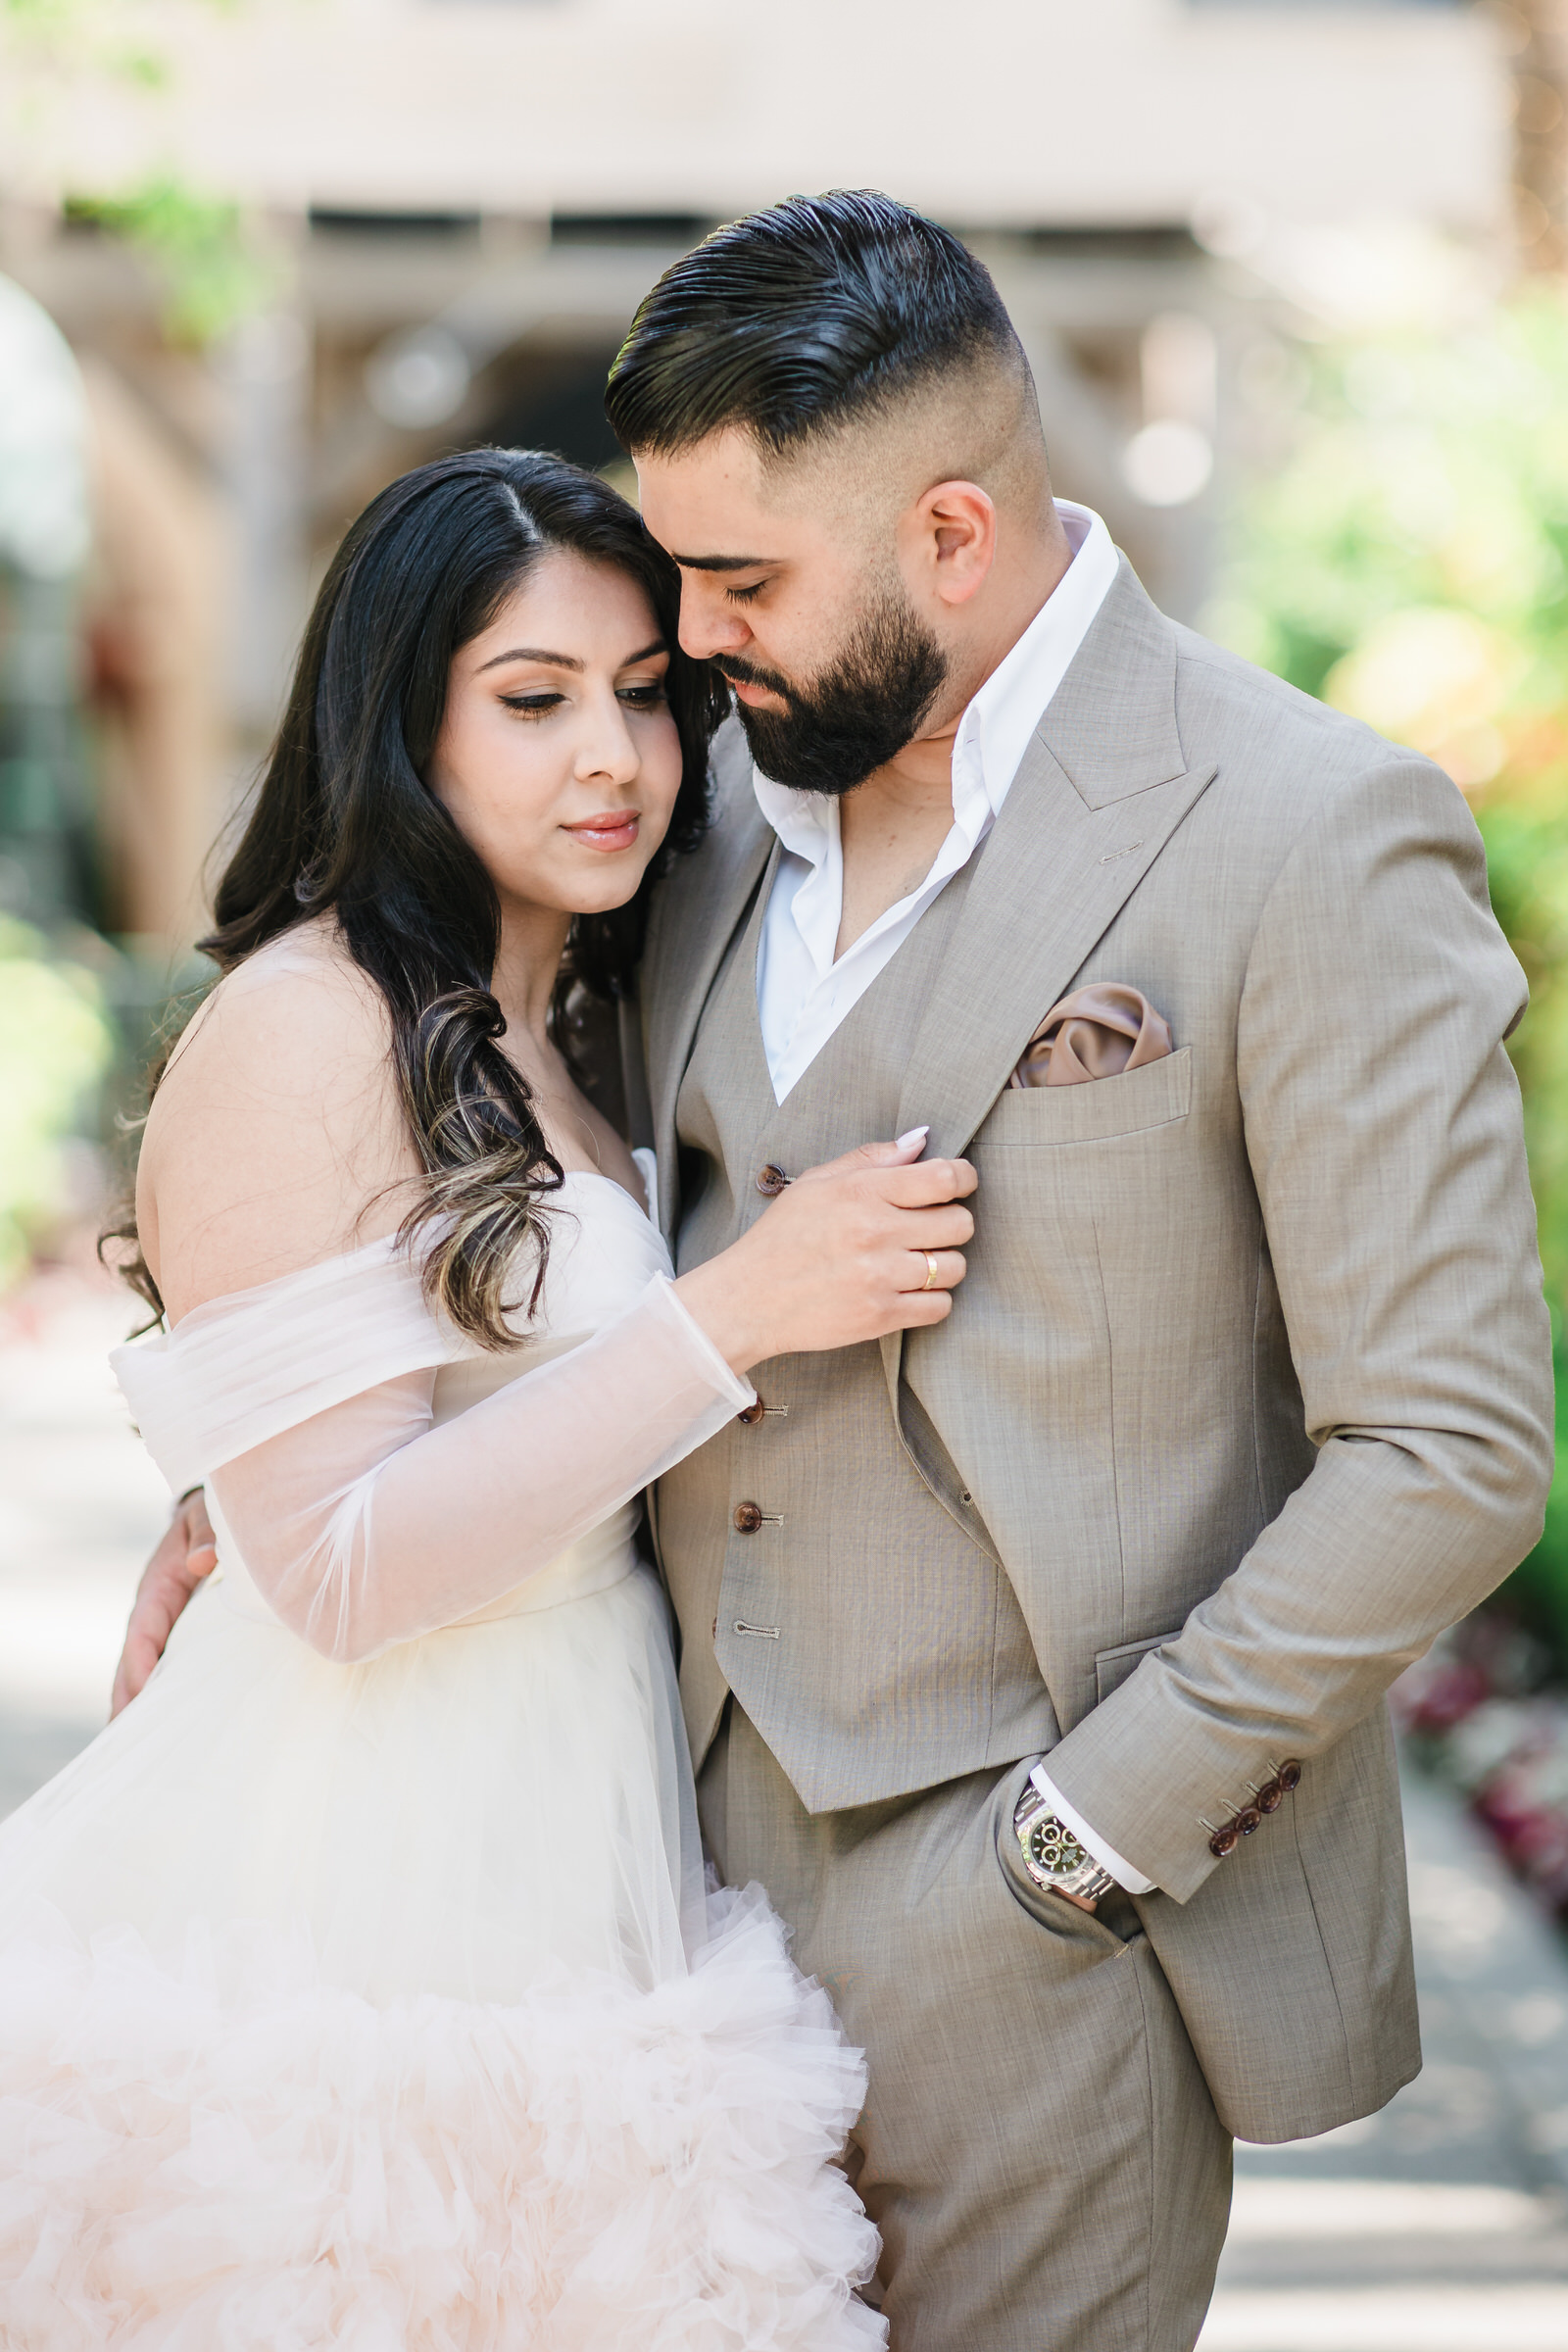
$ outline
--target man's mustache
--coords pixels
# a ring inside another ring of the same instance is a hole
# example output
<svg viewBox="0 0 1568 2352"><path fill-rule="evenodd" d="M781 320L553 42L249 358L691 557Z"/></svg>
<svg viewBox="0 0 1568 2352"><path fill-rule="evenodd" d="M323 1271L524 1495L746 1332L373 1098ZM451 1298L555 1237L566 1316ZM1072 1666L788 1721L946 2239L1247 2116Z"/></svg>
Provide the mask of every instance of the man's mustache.
<svg viewBox="0 0 1568 2352"><path fill-rule="evenodd" d="M776 694L789 703L794 704L794 690L780 674L728 657L712 657L712 664L730 683L754 685Z"/></svg>

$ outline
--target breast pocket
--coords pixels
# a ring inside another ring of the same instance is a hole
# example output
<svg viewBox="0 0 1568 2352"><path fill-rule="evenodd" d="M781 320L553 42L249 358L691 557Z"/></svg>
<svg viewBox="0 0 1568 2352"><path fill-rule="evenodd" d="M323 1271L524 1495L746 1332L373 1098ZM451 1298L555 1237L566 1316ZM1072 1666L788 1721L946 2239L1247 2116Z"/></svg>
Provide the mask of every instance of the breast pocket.
<svg viewBox="0 0 1568 2352"><path fill-rule="evenodd" d="M1116 1076L1064 1087L1007 1090L998 1101L976 1141L986 1147L1063 1146L1102 1142L1146 1132L1186 1119L1192 1103L1192 1049L1185 1048L1141 1068Z"/></svg>

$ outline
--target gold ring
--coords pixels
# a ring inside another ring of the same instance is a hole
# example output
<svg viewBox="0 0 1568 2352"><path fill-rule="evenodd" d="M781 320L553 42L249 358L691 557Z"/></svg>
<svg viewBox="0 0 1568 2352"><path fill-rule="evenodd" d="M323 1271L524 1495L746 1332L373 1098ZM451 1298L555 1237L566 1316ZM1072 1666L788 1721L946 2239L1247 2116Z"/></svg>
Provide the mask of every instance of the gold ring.
<svg viewBox="0 0 1568 2352"><path fill-rule="evenodd" d="M924 1291L928 1291L934 1286L938 1271L938 1260L935 1254L928 1251L924 1253L928 1269L926 1280L920 1288Z"/></svg>

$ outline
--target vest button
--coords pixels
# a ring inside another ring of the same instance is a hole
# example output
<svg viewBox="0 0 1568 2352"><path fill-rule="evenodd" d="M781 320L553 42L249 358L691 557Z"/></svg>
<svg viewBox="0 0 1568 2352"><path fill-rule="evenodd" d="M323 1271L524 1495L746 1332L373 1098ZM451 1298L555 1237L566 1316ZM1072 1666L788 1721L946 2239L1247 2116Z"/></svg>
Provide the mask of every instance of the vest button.
<svg viewBox="0 0 1568 2352"><path fill-rule="evenodd" d="M763 1197L776 1198L787 1186L790 1180L785 1171L773 1163L768 1163L760 1169L756 1178L756 1188Z"/></svg>
<svg viewBox="0 0 1568 2352"><path fill-rule="evenodd" d="M731 1520L736 1531L742 1534L752 1534L758 1532L763 1524L763 1513L755 1501L744 1501L735 1507Z"/></svg>
<svg viewBox="0 0 1568 2352"><path fill-rule="evenodd" d="M749 1427L757 1426L764 1416L765 1407L761 1399L758 1397L735 1416L739 1423Z"/></svg>

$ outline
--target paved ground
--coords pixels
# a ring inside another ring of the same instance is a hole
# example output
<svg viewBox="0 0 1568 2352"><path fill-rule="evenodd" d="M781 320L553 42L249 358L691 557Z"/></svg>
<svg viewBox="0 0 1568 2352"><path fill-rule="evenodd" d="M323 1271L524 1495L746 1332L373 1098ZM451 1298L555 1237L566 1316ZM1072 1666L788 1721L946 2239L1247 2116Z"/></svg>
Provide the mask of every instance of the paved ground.
<svg viewBox="0 0 1568 2352"><path fill-rule="evenodd" d="M89 1740L103 1723L126 1612L140 1564L168 1519L169 1492L135 1437L105 1357L138 1318L133 1298L120 1287L63 1270L46 1274L0 1305L0 1815L9 1810Z"/></svg>
<svg viewBox="0 0 1568 2352"><path fill-rule="evenodd" d="M1231 2234L1200 2352L1568 2352L1568 1955L1446 1791L1411 1782L1404 1797L1426 2067L1381 2115L1281 2149L1241 2148Z"/></svg>
<svg viewBox="0 0 1568 2352"><path fill-rule="evenodd" d="M1427 2067L1382 2116L1286 2149L1241 2149L1233 2232L1200 2352L1568 2352L1568 1957L1446 1793L1418 1784L1407 1789L1407 1824ZM126 1608L142 1559L167 1519L168 1495L133 1436L103 1358L131 1319L122 1295L78 1273L49 1275L0 1310L0 1815L9 1810L87 1740L101 1724Z"/></svg>

